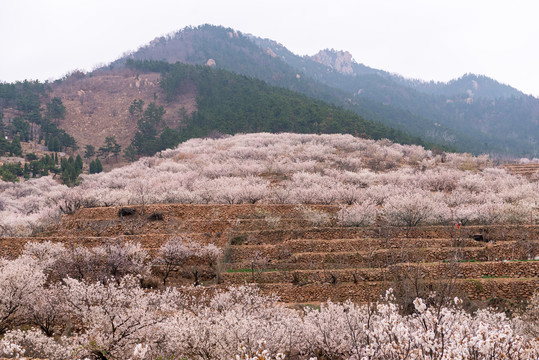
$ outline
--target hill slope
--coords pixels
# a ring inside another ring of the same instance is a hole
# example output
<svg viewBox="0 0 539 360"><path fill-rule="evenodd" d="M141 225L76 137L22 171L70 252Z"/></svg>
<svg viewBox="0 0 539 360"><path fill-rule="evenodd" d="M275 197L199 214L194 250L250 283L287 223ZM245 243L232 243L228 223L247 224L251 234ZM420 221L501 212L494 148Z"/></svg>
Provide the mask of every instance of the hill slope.
<svg viewBox="0 0 539 360"><path fill-rule="evenodd" d="M47 86L47 96L35 96L32 108L50 107L51 103L42 104L51 98L61 105L62 115L46 121L74 136L70 151L79 148L79 155L84 155L86 146L91 144L96 149L104 148L107 137L114 137L120 148L115 154L116 161L129 145L133 145L136 151L130 158L137 155L152 155L157 151L176 146L180 142L195 137L204 137L211 133L234 134L240 132L249 132L348 133L375 139L385 138L402 143L426 145L421 139L372 121L367 121L351 111L317 100L287 89L271 86L260 80L207 66L196 66L179 63L175 64L159 61L136 62L130 59L122 69L99 69L90 74L76 72ZM154 118L150 126L131 110L134 103L141 104L141 114L152 107L162 114ZM117 161L112 165L108 160L111 154L103 152L100 156L105 159L108 167L120 165ZM14 121L15 113L6 112L7 123ZM31 115L19 111L24 125ZM13 106L2 91L9 110ZM45 120L40 120L41 125L45 125Z"/></svg>
<svg viewBox="0 0 539 360"><path fill-rule="evenodd" d="M68 213L81 206L101 206L154 203L274 203L305 204L355 204L353 212L347 215L351 222L375 224L378 213L396 225L424 223L447 224L456 220L466 223L476 222L480 224L505 223L528 223L535 204L539 199L537 173L528 179L510 175L501 169L492 168L492 162L486 157L473 157L461 154L435 154L418 146L394 144L386 140L377 141L358 138L350 135L276 134L242 134L218 139L193 139L183 143L175 149L162 152L151 158L143 158L129 165L103 174L84 175L81 186L70 189L47 177L17 184L0 183L0 235L25 233L32 228L38 228L41 220L57 218L60 209Z"/></svg>
<svg viewBox="0 0 539 360"><path fill-rule="evenodd" d="M171 127L178 126L177 110L183 107L189 115L196 110L196 88L185 88L181 95L174 98L174 101L165 101L160 96L161 91L159 85L160 73L139 73L127 70L119 71L98 71L90 76L80 74L52 84L52 94L60 98L66 107L65 118L59 121L59 126L74 136L80 148L86 145L93 145L96 149L102 146L107 136L115 136L118 143L124 148L130 144L137 130L137 122L129 113L129 105L136 99L140 99L147 103L154 101L165 108L164 122Z"/></svg>

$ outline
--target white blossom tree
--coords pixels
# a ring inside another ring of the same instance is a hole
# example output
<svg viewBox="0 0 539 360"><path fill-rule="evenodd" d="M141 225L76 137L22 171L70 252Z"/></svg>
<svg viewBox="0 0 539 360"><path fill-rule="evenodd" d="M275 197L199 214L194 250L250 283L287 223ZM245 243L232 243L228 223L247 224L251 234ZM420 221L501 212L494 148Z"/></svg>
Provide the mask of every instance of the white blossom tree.
<svg viewBox="0 0 539 360"><path fill-rule="evenodd" d="M46 277L36 261L28 257L20 257L12 261L4 260L0 260L0 333L5 332L12 324L21 309L27 305L30 300L30 296L40 289L44 284Z"/></svg>

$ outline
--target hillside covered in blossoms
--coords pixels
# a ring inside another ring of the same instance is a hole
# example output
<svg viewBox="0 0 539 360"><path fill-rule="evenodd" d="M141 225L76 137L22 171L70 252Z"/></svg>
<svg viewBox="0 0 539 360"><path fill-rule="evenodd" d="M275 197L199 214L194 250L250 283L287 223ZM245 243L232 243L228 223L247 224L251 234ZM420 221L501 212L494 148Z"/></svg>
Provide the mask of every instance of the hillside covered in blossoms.
<svg viewBox="0 0 539 360"><path fill-rule="evenodd" d="M416 145L400 145L387 140L368 140L348 135L314 135L257 133L189 140L176 147L105 173L82 175L81 185L69 188L50 175L20 183L0 182L0 343L0 356L57 359L231 359L260 360L285 359L310 360L466 359L538 359L537 244L534 236L539 188L537 172L528 177L513 175L496 165L487 157L428 150Z"/></svg>
<svg viewBox="0 0 539 360"><path fill-rule="evenodd" d="M261 133L231 136L215 139L193 139L179 145L176 149L166 150L153 157L143 158L129 165L106 173L83 176L82 185L72 188L59 184L51 176L19 183L0 182L0 235L27 235L55 222L63 214L72 212L82 207L162 203L209 204L273 203L282 204L334 204L343 206L345 222L366 225L373 224L377 217L395 225L442 224L450 222L489 224L529 222L531 213L539 200L539 185L536 174L531 179L515 176L496 166L485 156L475 157L464 154L433 152L418 146L396 144L386 140L375 141L358 138L348 135L323 135L273 134Z"/></svg>

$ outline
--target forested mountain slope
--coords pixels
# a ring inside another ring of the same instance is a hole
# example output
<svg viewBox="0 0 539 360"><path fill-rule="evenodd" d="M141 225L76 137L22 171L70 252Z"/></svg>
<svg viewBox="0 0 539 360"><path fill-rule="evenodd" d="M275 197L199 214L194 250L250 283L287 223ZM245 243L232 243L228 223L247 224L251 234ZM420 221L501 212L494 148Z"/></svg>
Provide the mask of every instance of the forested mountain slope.
<svg viewBox="0 0 539 360"><path fill-rule="evenodd" d="M380 122L408 133L413 136L419 136L430 142L443 146L447 146L461 150L480 152L472 138L463 133L458 132L402 109L371 99L352 96L344 89L338 89L315 79L302 70L295 67L269 49L261 47L254 43L252 37L230 29L207 25L196 28L187 28L167 37L157 38L149 44L111 64L112 67L123 67L127 59L142 60L162 60L172 63L178 61L189 64L213 66L262 80L269 84L300 92L310 97L329 102L353 111L368 120ZM314 63L317 69L326 69L320 64Z"/></svg>
<svg viewBox="0 0 539 360"><path fill-rule="evenodd" d="M209 66L198 66L179 63L173 64L161 61L136 61L129 59L123 67L115 69L103 68L87 74L77 71L51 84L31 83L1 84L0 93L0 115L6 119L0 118L0 135L9 137L0 143L0 157L5 153L18 158L8 160L19 164L12 169L0 169L0 175L4 180L15 181L25 178L42 176L53 170L57 173L61 170L53 166L47 169L38 163L39 155L25 160L20 141L29 142L56 158L55 152L69 151L67 156L81 156L79 172L83 170L82 157L88 162L98 156L108 168L122 166L122 158L132 161L141 156L153 155L158 151L173 147L190 138L250 132L347 133L373 139L387 138L400 143L430 145L421 139L376 122L366 120L350 110L314 99L294 91L269 85L263 81ZM70 184L76 183L77 174L70 177Z"/></svg>
<svg viewBox="0 0 539 360"><path fill-rule="evenodd" d="M161 76L159 81L161 93L166 102L172 102L188 89L196 88L197 110L189 116L181 115L181 108L178 114L182 119L179 126L160 128L158 120L153 132L142 128L141 123L133 144L140 155L150 155L157 151L176 146L180 142L195 137L202 137L217 133L234 134L240 132L256 132L335 133L347 133L374 139L386 138L402 143L424 144L421 139L387 127L379 123L368 121L351 111L310 98L299 93L282 88L271 86L262 81L219 69L214 69L207 66L196 66L179 63L173 64L161 61L139 61L129 60L126 67L142 72L160 72Z"/></svg>
<svg viewBox="0 0 539 360"><path fill-rule="evenodd" d="M537 156L538 152L537 143L539 136L539 99L524 94L516 89L481 75L468 74L447 83L431 82L409 79L383 71L370 68L355 62L349 53L332 50L325 50L311 57L299 57L273 41L252 37L257 44L268 49L296 68L304 71L306 75L329 86L345 91L354 98L377 101L389 106L408 111L415 116L431 120L437 124L458 132L466 132L473 138L474 150L485 151L502 154ZM458 146L470 146L470 138L454 139Z"/></svg>
<svg viewBox="0 0 539 360"><path fill-rule="evenodd" d="M462 151L482 152L518 156L537 156L538 151L535 139L539 138L539 100L487 77L469 74L447 83L433 83L411 80L355 62L350 53L325 50L311 57L296 55L274 41L243 34L232 29L207 25L194 28L187 28L165 37L158 38L129 55L114 62L111 66L122 66L127 59L179 61L192 64L207 64L263 80L273 85L284 87L301 92L305 95L344 106L367 119L378 121L439 144L452 146Z"/></svg>

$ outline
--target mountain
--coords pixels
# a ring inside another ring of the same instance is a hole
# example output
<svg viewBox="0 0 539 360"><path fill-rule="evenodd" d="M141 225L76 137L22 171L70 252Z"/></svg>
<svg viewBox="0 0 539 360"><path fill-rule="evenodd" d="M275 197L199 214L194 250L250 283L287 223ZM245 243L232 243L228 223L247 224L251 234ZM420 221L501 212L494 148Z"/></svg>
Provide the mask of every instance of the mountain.
<svg viewBox="0 0 539 360"><path fill-rule="evenodd" d="M120 68L128 58L139 60L161 60L213 66L260 79L272 85L288 88L314 98L330 102L355 112L364 118L398 128L414 136L420 136L428 141L475 153L488 152L496 154L519 156L539 156L536 141L539 136L539 100L485 76L468 74L459 79L444 83L424 82L403 77L357 63L347 51L324 50L313 56L297 56L275 41L244 34L233 29L209 25L194 28L190 27L165 37L160 37L130 54L114 62L111 66Z"/></svg>
<svg viewBox="0 0 539 360"><path fill-rule="evenodd" d="M77 71L51 84L33 83L0 84L0 156L9 153L6 166L0 158L0 177L8 181L17 181L21 177L40 177L51 172L60 173L66 184L77 184L76 178L83 169L82 157L78 166L79 172L71 175L63 171L68 168L63 159L61 169L58 165L56 152L66 151L71 155L83 155L88 161L96 155L103 159L108 169L122 165L122 148L127 159L133 159L139 156L150 156L161 150L174 147L185 140L200 137L221 137L225 134L261 132L327 133L346 133L373 139L387 138L398 143L428 145L420 139L376 122L366 120L353 112L281 87L272 86L260 80L209 66L198 66L180 63L171 64L164 61L139 61L128 59L122 68L97 70L88 75ZM89 154L88 146L93 146L94 151ZM46 161L38 158L49 156Z"/></svg>
<svg viewBox="0 0 539 360"><path fill-rule="evenodd" d="M396 81L422 92L433 95L455 96L465 94L472 96L490 99L494 100L499 98L522 97L526 95L522 92L508 85L502 84L492 79L482 75L468 74L464 74L461 78L452 80L446 83L433 81L427 82L419 80L407 79L397 76L393 77Z"/></svg>
<svg viewBox="0 0 539 360"><path fill-rule="evenodd" d="M30 175L25 166L37 161L31 176L40 176L55 169L37 169L39 156L56 156L54 152L66 152L74 157L78 154L89 160L98 154L108 169L122 164L122 149L128 159L149 155L194 137L216 136L243 132L347 133L374 139L387 138L395 142L428 146L432 145L418 137L381 124L378 114L369 114L369 120L357 114L356 103L346 99L346 92L319 83L301 75L290 66L262 50L249 39L236 32L223 33L222 28L209 27L209 32L190 31L190 42L198 46L167 46L166 52L147 50L160 47L165 40L156 41L137 52L142 57L163 56L167 61L139 61L129 57L87 74L76 71L52 83L24 82L0 85L0 155L19 156L8 161L22 164L15 169L10 168L6 177L13 181L23 175ZM251 76L241 75L216 67L222 63L235 66ZM400 118L406 120L407 113L386 106L385 112L401 112ZM211 48L216 57L207 59L200 54ZM205 66L184 64L176 60L199 62ZM25 154L30 154L32 159L24 160ZM321 101L328 98L330 103Z"/></svg>
<svg viewBox="0 0 539 360"><path fill-rule="evenodd" d="M457 147L467 146L461 142L473 141L480 150L501 154L537 156L539 151L536 143L539 136L539 99L526 95L514 88L481 75L467 74L458 79L443 83L427 82L411 79L368 67L354 61L349 53L342 51L324 50L313 56L302 57L295 55L279 44L271 40L250 37L260 46L267 49L308 76L324 84L344 91L355 98L367 99L402 109L422 118L431 120L452 130L465 132L472 138L455 139Z"/></svg>
<svg viewBox="0 0 539 360"><path fill-rule="evenodd" d="M204 137L214 133L263 132L328 133L348 133L375 139L385 138L402 143L424 144L422 140L378 123L366 120L353 112L306 96L284 88L272 86L260 80L244 76L228 71L207 66L196 66L177 62L173 64L163 61L147 60L143 61L130 59L126 61L126 67L142 73L157 72L161 74L159 82L160 90L159 96L166 102L172 102L185 93L185 89L196 89L197 110L189 116L185 116L178 127L165 129L160 136L163 141L163 135L168 139L155 150L160 150L174 146L181 141L196 137Z"/></svg>
<svg viewBox="0 0 539 360"><path fill-rule="evenodd" d="M462 151L479 152L474 147L473 139L462 133L452 130L404 110L371 99L352 97L347 91L330 86L305 75L303 69L297 69L268 48L261 47L253 41L253 37L231 29L209 25L205 25L195 28L189 27L166 37L159 37L136 51L112 63L111 67L123 67L127 59L142 60L163 60L172 63L179 61L183 63L198 65L209 65L259 79L271 85L287 88L317 99L329 102L353 111L365 119L382 123L408 133L413 136L419 136L430 142L443 147L457 148ZM298 58L283 47L291 60ZM317 64L317 70L324 69L323 65ZM454 142L457 138L459 143Z"/></svg>
<svg viewBox="0 0 539 360"><path fill-rule="evenodd" d="M350 53L346 51L326 50L319 51L315 56L310 56L301 57L301 62L294 61L294 55L287 57L287 62L312 74L316 77L320 77L322 72L328 74L323 82L331 82L331 75L335 73L352 76L375 75L392 80L406 87L412 88L420 92L432 95L437 95L454 96L464 94L492 99L525 96L522 92L508 85L502 84L495 80L482 75L468 74L463 75L461 78L452 80L448 82L436 82L432 81L428 82L417 79L408 79L396 74L374 69L359 63L355 62ZM253 41L263 46L268 46L268 50L273 46L280 47L276 43L269 40L252 37ZM321 68L306 67L313 62L323 65ZM343 80L339 78L335 80Z"/></svg>

